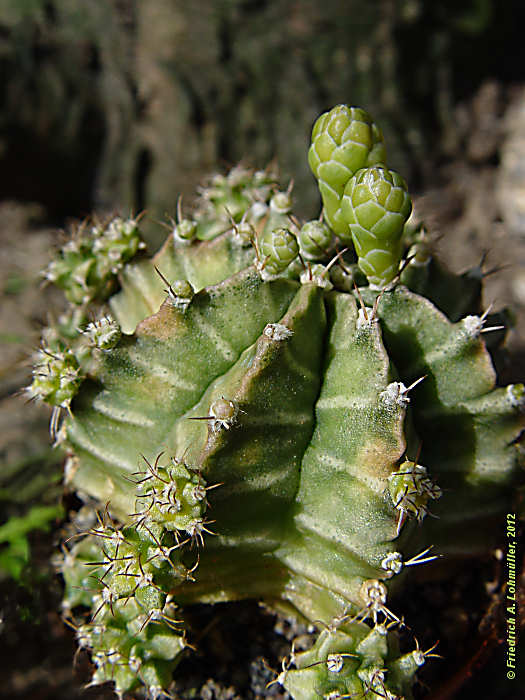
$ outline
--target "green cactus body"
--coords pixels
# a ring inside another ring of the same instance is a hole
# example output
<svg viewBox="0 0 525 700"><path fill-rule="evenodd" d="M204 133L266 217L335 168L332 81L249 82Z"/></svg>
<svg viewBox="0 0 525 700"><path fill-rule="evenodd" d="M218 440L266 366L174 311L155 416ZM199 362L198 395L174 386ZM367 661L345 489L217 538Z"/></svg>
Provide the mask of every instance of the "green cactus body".
<svg viewBox="0 0 525 700"><path fill-rule="evenodd" d="M401 697L411 697L411 686L417 669L425 663L425 653L417 650L401 657L395 640L385 625L377 624L371 629L364 625L349 623L341 630L336 627L328 628L322 631L312 649L295 657L296 671L282 670L282 682L294 697L315 697L312 688L318 696L335 700L354 696L360 697L369 693L392 700Z"/></svg>
<svg viewBox="0 0 525 700"><path fill-rule="evenodd" d="M425 543L434 544L447 556L469 557L480 555L486 547L486 529L491 520L495 527L509 497L502 492L498 495L497 485L503 483L516 469L516 447L513 443L519 433L518 427L523 419L523 386L517 385L496 388L496 377L490 356L481 337L483 322L479 316L469 315L453 324L427 300L399 286L393 293L383 295L378 305L378 312L392 359L405 382L409 383L421 376L428 377L413 391L413 401L418 403L418 410L414 412L415 427L422 442L426 466L443 489L450 489L446 497L431 507L439 519L439 524L430 520L422 530L428 538ZM458 512L465 527L458 527ZM432 447L427 456L425 448L427 444ZM443 440L442 435L452 435L451 439Z"/></svg>
<svg viewBox="0 0 525 700"><path fill-rule="evenodd" d="M82 605L91 610L91 620L77 627L80 644L91 649L96 667L93 684L112 679L119 695L144 684L154 697L165 691L191 635L184 617L185 606L255 597L319 626L319 636L309 651L293 655L277 678L297 700L356 698L371 692L390 698L410 698L415 675L432 650L400 652L396 633L402 614L391 594L402 588L401 571L414 564L429 565L438 577L448 573L439 562L487 555L495 543L493 522L504 510L517 475L517 439L523 424L523 387L495 388L495 372L481 337L483 319L477 316L479 291L470 278L454 277L455 289L464 289L468 303L447 296L449 274L429 260L424 273L408 264L406 281L414 292L381 273L380 295L351 260L336 256L330 263L301 266L296 253L322 245L321 259L330 254L331 232L322 224L290 230L289 205L266 185L267 210L250 224L255 232L254 249L239 243L236 226L248 218L254 176L237 172L241 184L221 178L207 201L205 233L186 241L172 235L154 259L128 263L120 272L121 290L108 300L115 326L89 327L70 343L78 378L56 437L68 454L65 481L90 503L93 499L108 511L93 522L63 558L66 613ZM395 239L390 245L397 259L413 244L400 238L408 202L405 188L386 170L386 186L399 190ZM348 128L345 110L334 127L325 115L314 129L314 142L324 130ZM365 161L374 147L374 128L361 114ZM230 229L222 233L224 197L235 189L237 209L229 209ZM219 222L214 237L211 206L215 200ZM40 397L56 404L56 396L42 392ZM196 214L197 232L205 219Z"/></svg>
<svg viewBox="0 0 525 700"><path fill-rule="evenodd" d="M73 608L83 604L93 608L91 622L77 627L77 637L81 647L90 648L96 669L91 684L103 683L110 679L114 681L116 690L119 695L135 687L139 678L153 689L166 687L170 680L171 673L186 644L181 623L177 616L177 607L164 591L175 585L187 575L186 567L174 562L173 550L178 548L175 536L168 542L165 534L159 527L117 529L100 523L90 536L75 545L62 564L67 593L63 605L64 613L69 616Z"/></svg>

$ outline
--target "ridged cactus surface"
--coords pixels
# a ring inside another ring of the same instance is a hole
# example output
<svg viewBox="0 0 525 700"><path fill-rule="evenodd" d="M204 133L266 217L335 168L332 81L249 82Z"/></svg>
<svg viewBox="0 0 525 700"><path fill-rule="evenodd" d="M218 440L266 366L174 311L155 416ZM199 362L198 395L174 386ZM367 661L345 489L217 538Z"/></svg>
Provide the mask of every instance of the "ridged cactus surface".
<svg viewBox="0 0 525 700"><path fill-rule="evenodd" d="M290 190L279 192L270 175L237 169L213 180L190 217L183 218L181 206L165 246L151 259L143 257L115 268L111 278L76 273L94 265L60 252L81 292L72 294L68 276L59 277L71 306L45 334L29 393L54 405L52 427L56 442L66 451L66 482L92 509L91 521L70 543L61 566L65 582L64 611L77 629L80 646L93 650L94 684L112 680L119 695L143 685L153 698L168 692L175 667L194 634L184 618L186 605L254 598L318 626L319 636L309 651L291 653L277 679L296 700L360 697L411 698L416 671L433 653L414 642L401 651L397 634L404 617L390 593L402 590L405 569L422 564L443 578L451 561L487 556L496 542L494 525L507 506L518 474L518 441L523 424L523 386L499 387L483 335L479 283L447 272L432 258L421 232L405 227L411 206L404 180L387 169L381 134L365 111L340 105L316 121L309 159L323 195L324 219L302 223L292 215ZM90 259L95 233L85 229L79 249ZM51 264L46 277L53 280L57 263ZM136 220L123 228L136 231Z"/></svg>

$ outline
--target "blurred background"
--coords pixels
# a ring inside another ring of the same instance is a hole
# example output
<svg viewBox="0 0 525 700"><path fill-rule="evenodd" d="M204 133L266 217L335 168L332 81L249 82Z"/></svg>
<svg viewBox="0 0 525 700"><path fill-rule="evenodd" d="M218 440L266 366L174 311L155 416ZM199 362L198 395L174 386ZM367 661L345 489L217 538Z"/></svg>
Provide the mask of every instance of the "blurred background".
<svg viewBox="0 0 525 700"><path fill-rule="evenodd" d="M285 186L293 179L296 210L306 218L318 214L319 198L305 158L312 124L320 113L341 102L365 107L383 128L391 167L402 172L414 196L416 214L427 222L436 244L457 271L482 264L487 276L486 304L510 308L509 352L500 370L505 382L525 377L525 85L524 2L513 0L0 0L0 487L0 645L8 679L0 694L12 698L77 697L80 682L71 669L73 646L58 617L58 584L48 563L62 510L55 505L61 494L59 458L49 449L46 412L13 396L29 379L28 358L35 347L54 294L39 285L39 272L72 222L94 213L133 215L146 210L144 229L152 253L166 234L158 222L174 215L179 193L189 206L198 183L211 172L222 171L240 161L258 169L275 159ZM515 689L505 685L502 668L492 697L510 698ZM102 698L98 689L87 695Z"/></svg>

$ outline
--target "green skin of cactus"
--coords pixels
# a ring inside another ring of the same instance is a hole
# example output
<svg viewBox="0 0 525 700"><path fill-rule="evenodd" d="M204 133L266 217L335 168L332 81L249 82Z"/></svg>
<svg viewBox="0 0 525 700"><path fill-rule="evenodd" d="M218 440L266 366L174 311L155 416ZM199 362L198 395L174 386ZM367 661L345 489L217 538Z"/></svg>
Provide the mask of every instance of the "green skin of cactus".
<svg viewBox="0 0 525 700"><path fill-rule="evenodd" d="M312 133L312 141L308 156L310 167L319 184L326 221L337 235L347 235L348 226L342 215L341 204L345 186L353 175L360 169L386 162L386 153L381 132L367 112L362 109L345 105L338 105L318 118L314 125Z"/></svg>
<svg viewBox="0 0 525 700"><path fill-rule="evenodd" d="M428 564L436 577L448 574L451 561L486 556L497 543L496 530L516 481L518 453L515 443L523 424L523 387L497 388L494 369L480 334L480 276L453 276L432 259L425 265L405 267L402 284L379 295L361 279L359 296L347 282L332 290L324 275L302 275L294 268L297 242L264 254L279 261L272 279L263 280L252 249L237 243L234 230L226 232L224 211L214 210L220 196L241 195L235 221L249 221L255 177L220 179L192 217L197 223L197 236L189 243L171 236L153 259L127 263L119 273L121 291L109 299L110 311L124 334L116 346L78 357L80 376L85 377L58 434L67 453L66 482L83 497L93 499L112 515L94 523L64 557L65 612L84 605L92 616L78 630L79 643L92 651L96 667L93 683L113 680L119 695L143 683L153 695L166 687L186 645L184 606L200 602L212 603L255 597L274 607L320 625L320 635L309 653L295 655L295 669L286 664L278 679L297 700L314 700L320 694L361 695L372 690L410 698L414 674L426 657L421 651L400 655L395 630L385 634L384 622L403 614L387 596L403 588L402 563L432 545L442 558ZM274 190L264 182L266 200L254 225L259 245L290 224L289 216L269 205ZM410 403L404 388L425 377L410 393ZM188 289L184 304L176 303L181 289ZM428 509L440 519L424 518ZM359 281L359 269L349 275Z"/></svg>
<svg viewBox="0 0 525 700"><path fill-rule="evenodd" d="M406 697L411 695L410 687L418 668L426 661L423 653L416 651L400 656L395 637L387 632L386 626L378 625L371 629L361 624L351 623L345 626L344 630L326 629L321 632L314 646L307 652L297 655L296 662L297 670L283 671L283 683L293 697L312 697L312 688L316 689L318 696L326 698L331 697L362 696L364 686L381 698Z"/></svg>
<svg viewBox="0 0 525 700"><path fill-rule="evenodd" d="M396 172L380 167L359 170L349 181L345 188L341 207L344 219L347 223L358 257L358 265L375 289L381 289L390 283L398 273L403 250L401 238L405 224L411 212L412 206L405 181ZM340 234L342 242L349 242L349 236Z"/></svg>
<svg viewBox="0 0 525 700"><path fill-rule="evenodd" d="M124 525L124 536L138 563L127 571L128 587L114 588L120 571L112 570L98 592L79 589L79 560L104 561L106 537L88 536L63 566L69 608L82 603L96 612L108 587L113 590L91 624L104 623L103 635L90 645L99 662L93 682L114 679L118 693L140 684L164 688L185 646L184 628L159 617L168 597L179 607L256 597L279 609L328 625L345 614L359 615L357 621L339 623L279 678L296 700L314 700L318 689L345 695L373 688L410 698L417 657L398 654L395 632L384 635L382 625L396 603L376 601L365 591L393 589L404 579L383 563L397 551L405 560L432 545L443 558L431 564L439 574L441 561L487 555L516 477L517 451L513 443L522 426L523 388L495 388L495 374L474 315L454 323L428 299L401 286L383 293L371 314L378 293L365 286L359 291L368 309L368 322L356 295L282 277L265 282L252 263L254 252L236 245L229 233L211 240L183 245L171 237L153 260L129 265L121 274L122 291L109 301L113 314L127 334L114 349L101 353L64 420L65 447L70 453L69 485L110 508L111 516ZM440 500L418 492L415 510L404 506L398 495L413 488L401 465L414 461L422 443L419 461L444 491ZM187 279L196 292L184 310L173 304L155 267L171 280ZM152 571L151 548L174 547L162 572ZM107 657L116 647L127 668L115 679ZM121 617L120 606L140 619L157 611L144 629ZM142 573L154 599L150 603L132 581ZM183 507L179 499L189 492L180 479L202 497ZM423 376L427 377L410 393L410 406L402 389ZM193 570L195 559L188 541L199 547L198 566ZM448 301L449 315L458 314L453 299ZM139 663L144 670L138 676L128 673ZM440 517L423 519L427 508ZM183 471L169 475L170 463Z"/></svg>

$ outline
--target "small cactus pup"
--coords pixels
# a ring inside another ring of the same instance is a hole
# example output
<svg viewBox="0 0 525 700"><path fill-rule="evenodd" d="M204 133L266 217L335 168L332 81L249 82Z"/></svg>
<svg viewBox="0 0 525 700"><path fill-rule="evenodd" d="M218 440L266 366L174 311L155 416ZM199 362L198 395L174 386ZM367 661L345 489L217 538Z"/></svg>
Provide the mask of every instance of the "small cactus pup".
<svg viewBox="0 0 525 700"><path fill-rule="evenodd" d="M142 687L154 699L170 692L178 662L200 635L188 622L188 606L252 598L315 626L318 635L309 650L291 652L276 679L297 700L374 697L410 699L418 669L436 653L417 644L417 620L407 620L414 632L398 635L404 624L403 594L413 571L425 567L438 581L467 559L488 557L498 542L498 527L520 475L518 446L523 426L524 386L499 387L484 339L489 332L481 306L481 275L454 275L433 257L423 229L405 225L411 206L405 182L387 167L381 133L364 110L342 105L319 118L314 127L309 159L322 191L324 214L306 223L294 216L291 188L281 189L269 173L237 168L202 187L193 213L179 211L164 247L151 259L140 254L140 242L125 249L96 243L120 227L138 233L137 220L80 231L73 246L61 249L45 275L64 289L69 306L45 332L29 394L54 406L52 426L56 444L66 453L65 482L85 502L77 531L67 544L60 566L65 581L64 614L94 661L93 684L112 681L119 696Z"/></svg>
<svg viewBox="0 0 525 700"><path fill-rule="evenodd" d="M318 118L313 128L311 144L308 157L310 167L319 184L326 220L337 235L346 234L348 226L341 209L342 199L346 185L354 174L360 169L386 163L386 152L381 131L366 111L360 108L338 105Z"/></svg>
<svg viewBox="0 0 525 700"><path fill-rule="evenodd" d="M360 169L350 180L345 188L341 206L344 219L348 224L358 258L358 265L367 278L371 287L377 289L382 289L394 279L398 273L403 250L401 238L405 224L411 212L412 204L403 178L395 172L382 167ZM349 239L341 235L342 242L349 243Z"/></svg>

